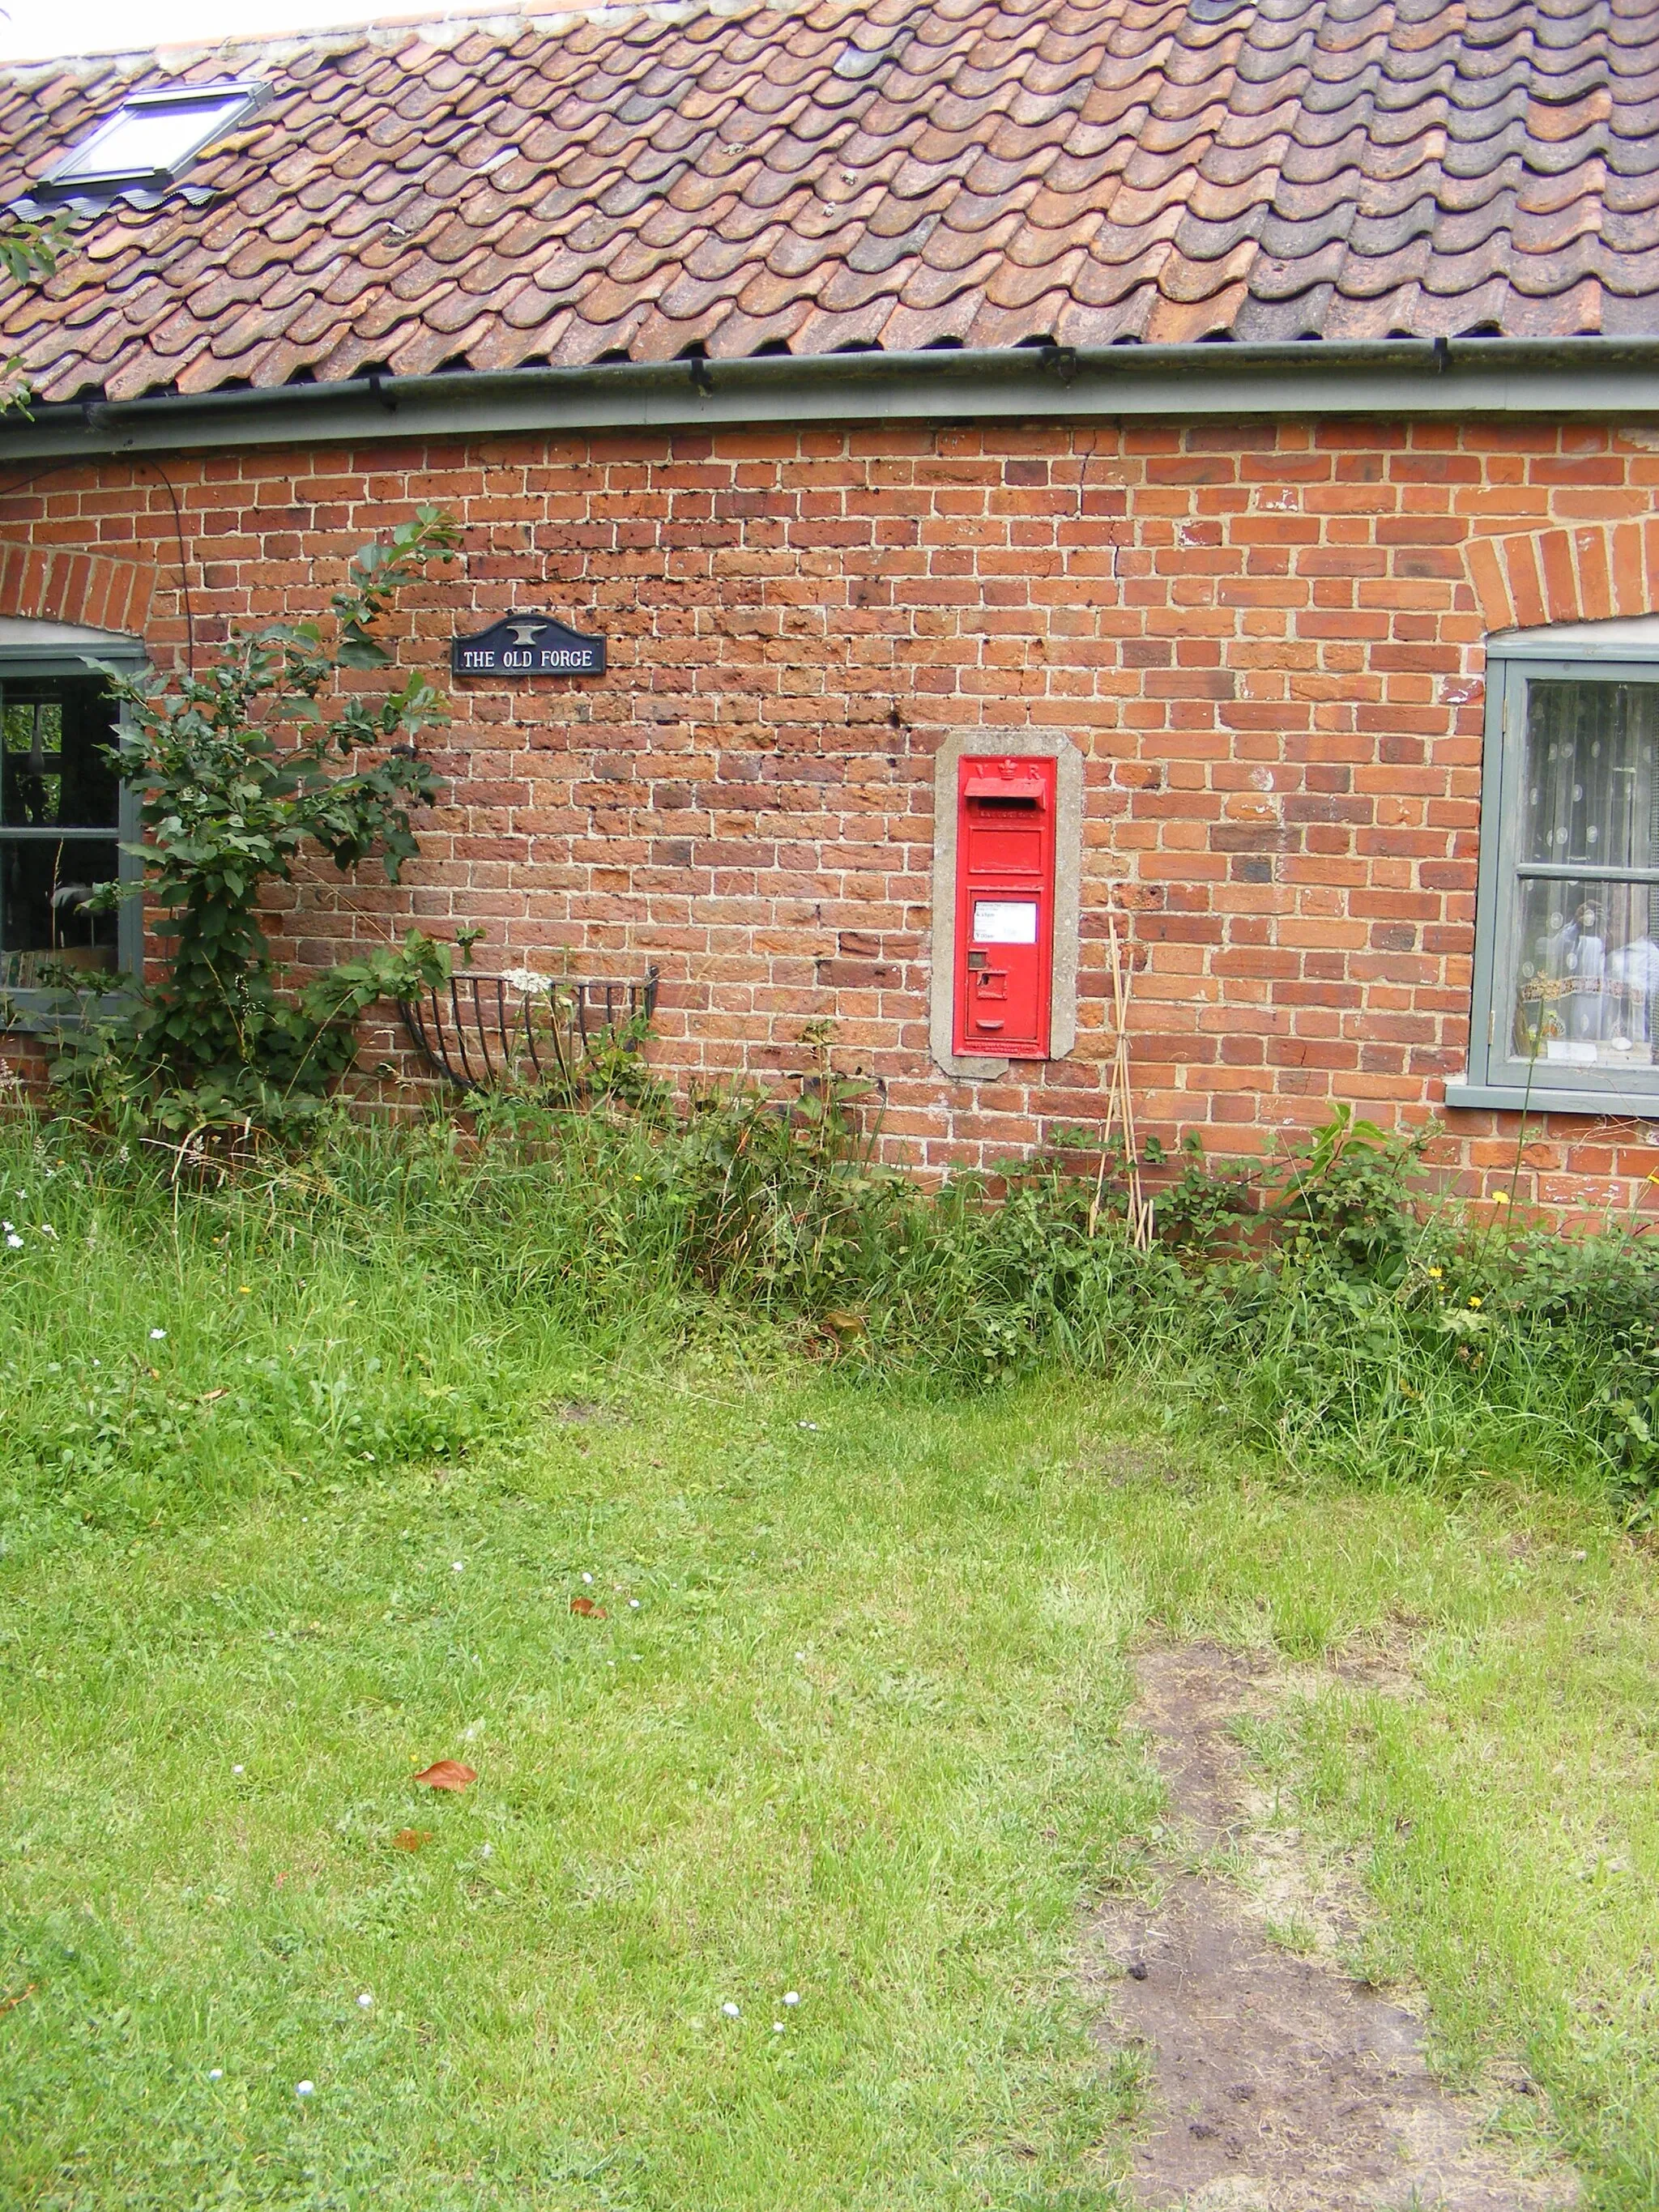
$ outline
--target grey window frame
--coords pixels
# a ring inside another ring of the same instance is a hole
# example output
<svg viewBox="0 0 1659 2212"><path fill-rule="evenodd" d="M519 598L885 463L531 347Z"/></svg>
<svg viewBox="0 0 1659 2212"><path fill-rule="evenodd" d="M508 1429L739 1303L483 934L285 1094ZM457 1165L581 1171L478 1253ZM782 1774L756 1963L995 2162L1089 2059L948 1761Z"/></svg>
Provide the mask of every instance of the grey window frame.
<svg viewBox="0 0 1659 2212"><path fill-rule="evenodd" d="M1535 1061L1524 1085L1513 1079L1512 1062L1496 1041L1510 1022L1514 983L1510 964L1517 956L1521 778L1525 753L1528 684L1534 679L1659 684L1659 624L1645 619L1638 623L1576 624L1496 635L1487 640L1486 705L1481 770L1480 831L1469 1045L1465 1077L1446 1081L1446 1107L1577 1114L1607 1118L1659 1120L1659 1065L1604 1071ZM1573 879L1659 880L1659 872L1614 866L1603 870L1569 863Z"/></svg>
<svg viewBox="0 0 1659 2212"><path fill-rule="evenodd" d="M8 679L15 677L85 676L100 672L100 665L136 671L144 665L147 658L140 641L112 635L95 650L76 650L53 640L34 647L16 641L0 644L0 700ZM27 1032L54 1031L78 1025L88 1015L118 1011L125 1000L123 992L83 992L6 986L0 965L0 1008L5 1027ZM138 796L124 780L120 786L115 834L122 847L118 863L118 880L137 883L143 876L143 860L125 848L138 842L142 828ZM118 954L121 973L136 978L142 974L144 934L143 901L135 895L124 901L118 913ZM8 831L0 824L0 842L54 836L53 830ZM125 731L127 720L123 709L117 726ZM0 943L0 963L6 950Z"/></svg>

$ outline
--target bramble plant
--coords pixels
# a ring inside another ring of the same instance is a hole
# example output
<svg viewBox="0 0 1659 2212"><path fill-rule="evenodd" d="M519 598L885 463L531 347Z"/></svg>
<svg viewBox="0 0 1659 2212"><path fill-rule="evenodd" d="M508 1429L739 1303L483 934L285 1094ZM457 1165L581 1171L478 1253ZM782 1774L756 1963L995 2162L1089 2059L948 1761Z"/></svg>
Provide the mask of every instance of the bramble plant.
<svg viewBox="0 0 1659 2212"><path fill-rule="evenodd" d="M268 885L289 880L307 850L319 848L343 873L376 854L393 884L417 848L410 811L436 799L440 782L418 740L448 720L445 697L417 671L384 695L337 689L340 674L388 668L391 657L374 634L399 590L434 562L453 559L459 529L447 514L424 507L415 520L362 549L330 602L331 625L281 623L237 633L204 672L105 672L126 714L120 767L142 802L143 884L103 884L94 896L105 906L143 889L161 915L157 929L175 948L166 980L137 992L133 1011L70 1037L55 1073L109 1104L127 1104L173 1129L248 1121L267 1128L313 1113L355 1060L356 1018L373 1001L447 981L451 950L412 930L402 943L337 965L291 990L273 957L259 908ZM378 755L365 766L343 766L360 755Z"/></svg>

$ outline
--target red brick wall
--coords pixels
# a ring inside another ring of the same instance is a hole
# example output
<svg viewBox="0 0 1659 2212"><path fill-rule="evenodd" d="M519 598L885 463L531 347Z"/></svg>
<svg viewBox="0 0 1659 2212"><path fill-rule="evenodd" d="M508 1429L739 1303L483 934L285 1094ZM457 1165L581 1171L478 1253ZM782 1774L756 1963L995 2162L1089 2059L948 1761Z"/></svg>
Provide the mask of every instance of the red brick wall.
<svg viewBox="0 0 1659 2212"><path fill-rule="evenodd" d="M894 1152L933 1164L991 1159L1103 1111L1107 1073L1105 907L1129 915L1134 950L1133 1067L1142 1128L1231 1154L1261 1151L1346 1100L1382 1121L1421 1121L1463 1061L1472 951L1485 629L1491 623L1659 606L1644 564L1659 458L1652 434L1576 428L1297 423L1165 428L1055 424L610 435L185 458L173 461L198 641L236 619L315 612L352 547L424 501L441 501L466 526L465 574L410 593L397 617L404 659L441 671L450 636L514 607L544 608L610 639L610 675L594 682L455 687L457 721L441 760L453 783L404 891L319 875L283 900L282 928L306 960L416 920L440 934L484 924L483 963L663 970L658 1061L684 1078L799 1066L803 1024L833 1016L842 1058L884 1079ZM945 733L981 725L1065 730L1086 756L1079 1042L1069 1061L979 1085L948 1080L927 1055L931 754ZM108 464L58 474L0 503L0 536L155 565L149 634L159 655L181 649L185 624L170 494L152 465ZM1638 1125L1558 1117L1528 1146L1522 1190L1557 1203L1640 1204L1659 1160ZM1457 1115L1446 1150L1472 1188L1509 1188L1515 1117Z"/></svg>

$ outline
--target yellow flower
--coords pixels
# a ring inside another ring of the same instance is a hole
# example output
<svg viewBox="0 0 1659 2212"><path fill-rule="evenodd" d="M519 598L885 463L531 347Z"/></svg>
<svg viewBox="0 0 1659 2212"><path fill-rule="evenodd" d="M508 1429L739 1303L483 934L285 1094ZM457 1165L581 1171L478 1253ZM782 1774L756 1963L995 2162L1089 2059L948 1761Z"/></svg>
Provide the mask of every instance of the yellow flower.
<svg viewBox="0 0 1659 2212"><path fill-rule="evenodd" d="M238 1285L238 1295L251 1295L251 1286L246 1285Z"/></svg>
<svg viewBox="0 0 1659 2212"><path fill-rule="evenodd" d="M1511 1202L1508 1193L1498 1192L1491 1194L1491 1202L1499 1205L1507 1205Z"/></svg>
<svg viewBox="0 0 1659 2212"><path fill-rule="evenodd" d="M1468 1301L1468 1304L1471 1309L1480 1309L1484 1302L1480 1296L1471 1296Z"/></svg>
<svg viewBox="0 0 1659 2212"><path fill-rule="evenodd" d="M1437 1281L1442 1279L1443 1271L1439 1266L1431 1266L1426 1270L1427 1275L1431 1279Z"/></svg>

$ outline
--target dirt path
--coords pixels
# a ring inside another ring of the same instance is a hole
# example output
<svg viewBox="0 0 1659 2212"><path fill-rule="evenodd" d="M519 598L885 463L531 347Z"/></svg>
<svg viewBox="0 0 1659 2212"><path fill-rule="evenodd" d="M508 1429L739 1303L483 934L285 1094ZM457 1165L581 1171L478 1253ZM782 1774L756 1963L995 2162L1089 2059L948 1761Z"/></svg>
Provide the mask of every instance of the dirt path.
<svg viewBox="0 0 1659 2212"><path fill-rule="evenodd" d="M1145 1655L1134 1723L1148 1734L1170 1791L1170 1847L1156 1902L1114 1902L1091 1924L1090 1955L1104 1980L1108 2017L1098 2035L1109 2051L1139 2045L1152 2051L1151 2112L1131 2167L1138 2206L1220 2212L1540 2212L1573 2203L1576 2186L1565 2167L1528 2173L1477 2136L1479 2112L1439 2088L1425 2063L1420 2024L1411 2013L1345 1976L1322 1952L1357 1931L1340 1883L1304 1887L1314 1955L1301 1955L1269 1939L1260 1890L1293 1895L1300 1872L1279 1839L1255 1832L1249 1770L1231 1727L1240 1715L1270 1706L1263 1670L1242 1655L1202 1645ZM1221 1875L1193 1864L1220 1846L1242 1849L1256 1861L1255 1901Z"/></svg>

